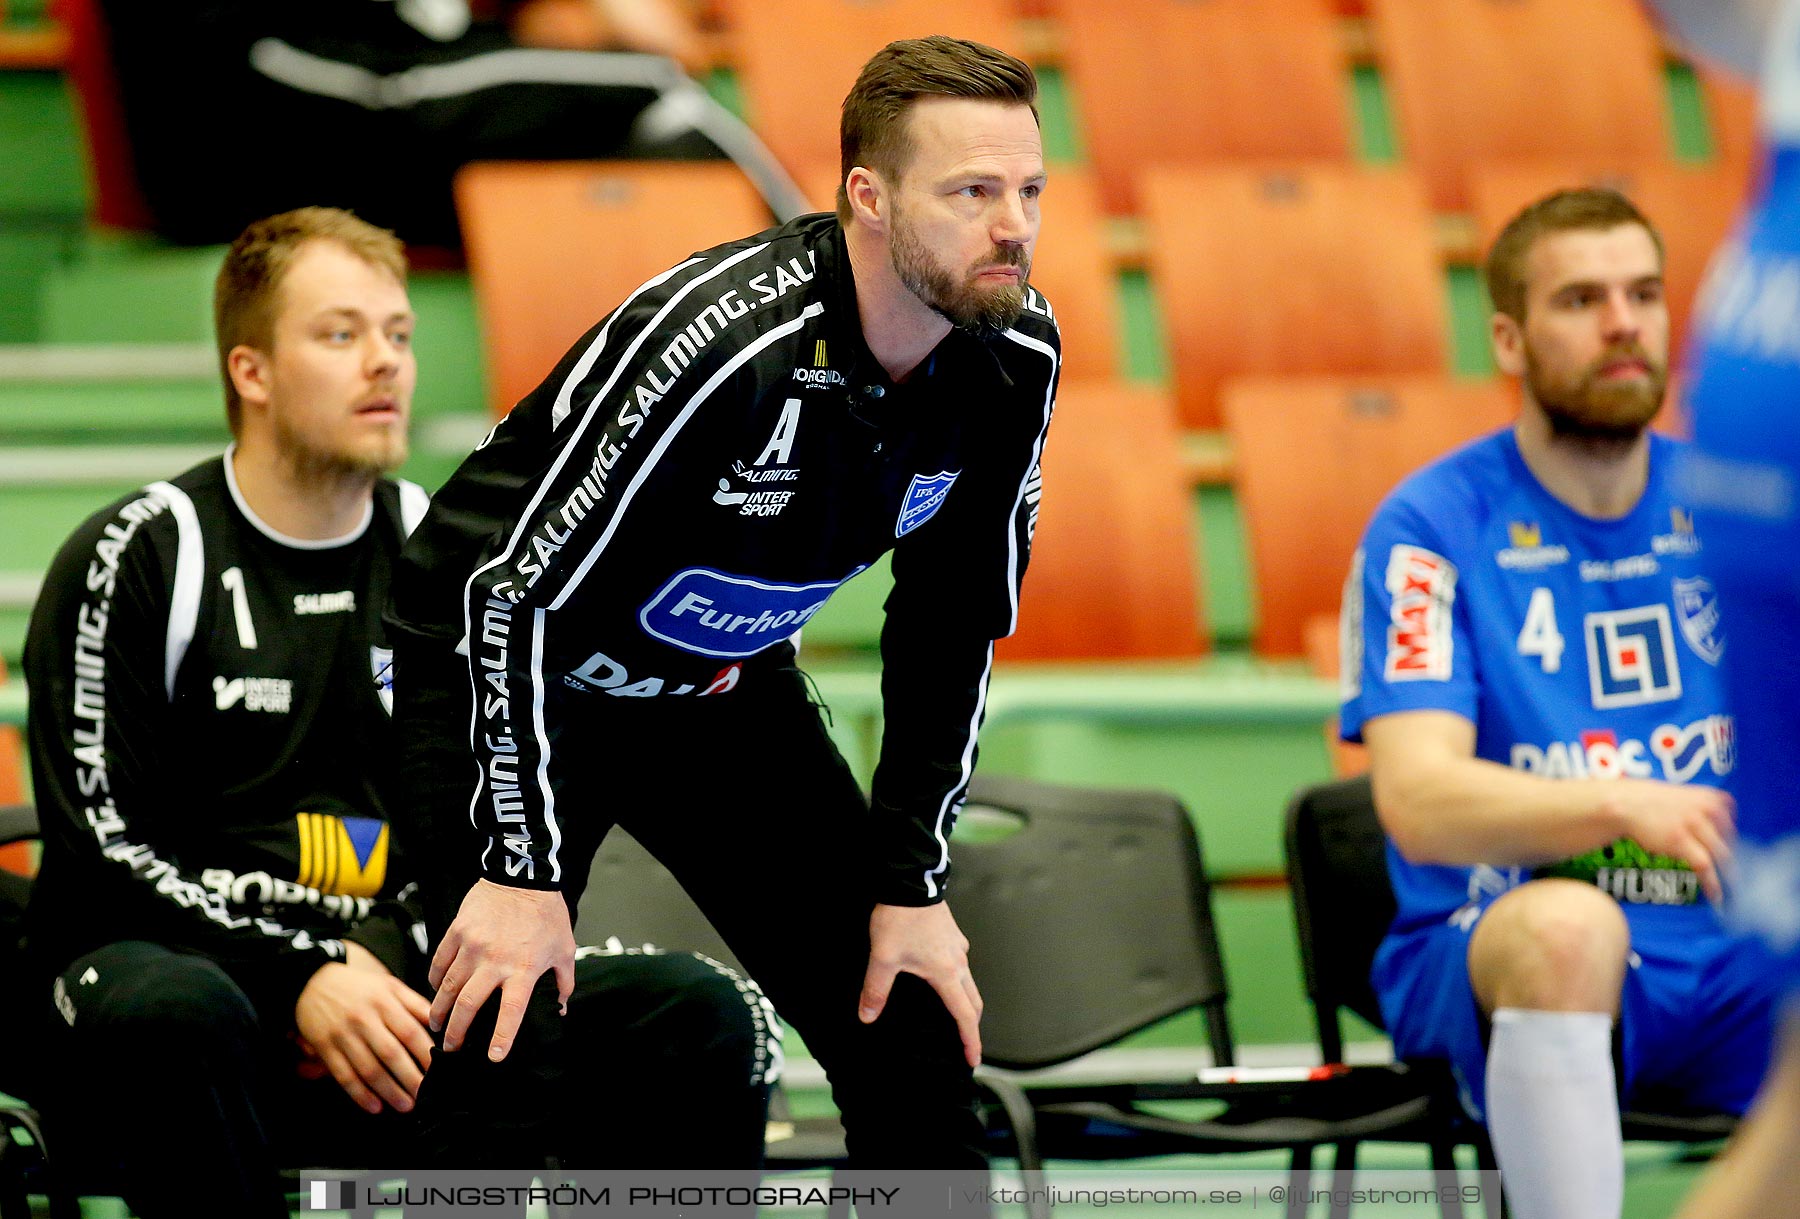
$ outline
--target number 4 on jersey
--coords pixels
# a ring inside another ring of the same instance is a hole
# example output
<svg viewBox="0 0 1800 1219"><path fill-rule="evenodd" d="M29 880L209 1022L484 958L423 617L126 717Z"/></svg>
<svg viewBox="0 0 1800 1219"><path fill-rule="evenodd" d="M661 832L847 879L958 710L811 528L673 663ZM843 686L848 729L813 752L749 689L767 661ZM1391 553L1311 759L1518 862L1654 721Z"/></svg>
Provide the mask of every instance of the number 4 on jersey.
<svg viewBox="0 0 1800 1219"><path fill-rule="evenodd" d="M1523 627L1517 639L1517 648L1520 655L1538 657L1545 674L1557 674L1560 669L1560 660L1565 647L1565 640L1557 628L1553 596L1549 588L1539 587L1533 591L1527 610Z"/></svg>

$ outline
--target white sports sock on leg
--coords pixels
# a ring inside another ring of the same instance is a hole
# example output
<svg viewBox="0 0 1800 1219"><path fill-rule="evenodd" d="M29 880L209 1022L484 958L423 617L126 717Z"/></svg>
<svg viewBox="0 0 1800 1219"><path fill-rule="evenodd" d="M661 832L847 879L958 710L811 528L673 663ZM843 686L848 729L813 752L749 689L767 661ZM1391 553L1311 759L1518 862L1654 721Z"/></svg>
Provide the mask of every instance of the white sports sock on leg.
<svg viewBox="0 0 1800 1219"><path fill-rule="evenodd" d="M1612 1017L1608 1013L1543 1011L1502 1007L1494 1012L1486 1068L1487 1124L1515 1219L1617 1219L1622 1209L1623 1185L1622 1140L1611 1052Z"/></svg>

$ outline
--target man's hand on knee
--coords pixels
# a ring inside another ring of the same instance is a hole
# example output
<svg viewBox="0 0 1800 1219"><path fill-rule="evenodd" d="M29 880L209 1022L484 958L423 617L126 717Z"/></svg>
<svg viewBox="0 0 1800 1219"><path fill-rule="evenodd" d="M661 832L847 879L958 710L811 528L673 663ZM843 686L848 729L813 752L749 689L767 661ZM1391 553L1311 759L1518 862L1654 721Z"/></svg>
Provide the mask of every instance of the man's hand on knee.
<svg viewBox="0 0 1800 1219"><path fill-rule="evenodd" d="M385 1104L403 1112L412 1110L432 1049L425 1023L430 1009L425 998L394 977L367 951L352 943L345 963L329 963L314 973L295 1005L295 1024L303 1049L326 1070L358 1106L371 1113L379 1113Z"/></svg>
<svg viewBox="0 0 1800 1219"><path fill-rule="evenodd" d="M508 888L482 879L471 888L431 962L429 980L437 992L428 1012L431 1029L444 1029L444 1050L457 1050L476 1015L496 989L501 993L500 1011L488 1052L490 1061L501 1062L512 1047L536 982L546 970L555 970L560 1005L565 1013L574 985L574 940L567 906L559 892Z"/></svg>
<svg viewBox="0 0 1800 1219"><path fill-rule="evenodd" d="M860 1000L859 1015L864 1023L872 1023L884 1008L895 979L900 972L912 973L931 984L956 1022L970 1067L979 1066L981 1053L979 1022L984 1004L968 967L968 944L945 903L920 907L875 905L870 922L870 959Z"/></svg>

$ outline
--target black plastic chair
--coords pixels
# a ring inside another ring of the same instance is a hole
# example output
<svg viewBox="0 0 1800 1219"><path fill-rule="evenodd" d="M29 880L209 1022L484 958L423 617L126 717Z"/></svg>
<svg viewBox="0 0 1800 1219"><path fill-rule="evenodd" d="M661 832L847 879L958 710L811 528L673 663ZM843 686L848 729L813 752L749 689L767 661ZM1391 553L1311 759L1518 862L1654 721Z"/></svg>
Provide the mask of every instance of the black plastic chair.
<svg viewBox="0 0 1800 1219"><path fill-rule="evenodd" d="M1197 1012L1214 1065L1234 1065L1235 1049L1226 1013L1227 984L1199 839L1180 799L1162 792L1087 789L1009 778L977 777L964 810L965 822L1000 817L1014 831L988 841L972 834L957 840L947 897L971 946L972 969L985 1001L982 1042L987 1065L1028 1072L1070 1061L1180 1012ZM1335 1078L1273 1083L1201 1083L1199 1056L1177 1075L1082 1083L1014 1076L1030 1102L1040 1151L1048 1158L1108 1159L1167 1154L1289 1149L1294 1173L1310 1172L1313 1147L1342 1144L1413 1126L1427 1116L1430 1098L1414 1088L1404 1067L1356 1067ZM1222 1100L1225 1111L1209 1119L1181 1120L1148 1110L1146 1101Z"/></svg>
<svg viewBox="0 0 1800 1219"><path fill-rule="evenodd" d="M1387 869L1386 840L1374 804L1370 780L1366 775L1301 789L1288 808L1285 832L1288 870L1306 990L1314 1008L1321 1054L1327 1063L1343 1059L1342 1013L1348 1009L1379 1030L1385 1025L1370 979L1375 954L1398 908ZM1431 1147L1434 1166L1448 1169L1455 1144L1473 1144L1481 1168L1494 1168L1493 1152L1484 1128L1463 1112L1446 1062L1416 1061L1407 1063L1418 1086L1434 1100L1423 1140ZM1620 1114L1625 1139L1693 1143L1713 1142L1728 1137L1737 1123L1730 1114L1627 1109Z"/></svg>
<svg viewBox="0 0 1800 1219"><path fill-rule="evenodd" d="M74 1192L54 1171L38 1111L19 1098L19 1093L31 1091L25 1072L30 1056L30 1034L24 1010L25 997L17 982L23 956L20 939L31 880L13 873L0 871L0 980L0 992L6 996L0 1003L0 1045L13 1048L14 1056L0 1062L0 1089L10 1098L0 1104L0 1219L30 1219L29 1193L46 1194L53 1219L78 1219L79 1205ZM37 840L40 835L39 821L31 805L0 805L0 846Z"/></svg>

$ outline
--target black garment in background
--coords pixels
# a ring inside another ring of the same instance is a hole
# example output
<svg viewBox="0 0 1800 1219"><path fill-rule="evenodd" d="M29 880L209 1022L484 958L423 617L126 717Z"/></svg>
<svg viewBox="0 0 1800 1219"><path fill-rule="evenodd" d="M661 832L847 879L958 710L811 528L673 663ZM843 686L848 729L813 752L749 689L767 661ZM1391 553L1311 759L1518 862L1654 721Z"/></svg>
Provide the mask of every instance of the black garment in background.
<svg viewBox="0 0 1800 1219"><path fill-rule="evenodd" d="M303 205L346 207L413 244L452 247L460 244L451 188L456 169L482 159L735 159L781 220L806 209L800 192L761 142L668 59L644 54L518 48L500 23L477 22L455 36L431 37L405 18L409 12L445 5L374 0L189 0L172 4L101 0L137 176L159 233L180 243L228 243L253 219Z"/></svg>

